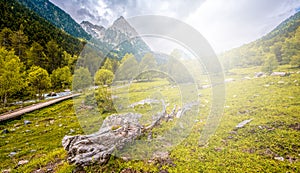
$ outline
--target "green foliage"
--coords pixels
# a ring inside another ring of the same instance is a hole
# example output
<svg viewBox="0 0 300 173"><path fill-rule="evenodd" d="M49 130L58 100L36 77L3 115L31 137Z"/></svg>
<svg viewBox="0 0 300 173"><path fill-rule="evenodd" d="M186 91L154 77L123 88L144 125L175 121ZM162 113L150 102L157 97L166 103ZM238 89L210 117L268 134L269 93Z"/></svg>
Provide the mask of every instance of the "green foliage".
<svg viewBox="0 0 300 173"><path fill-rule="evenodd" d="M156 75L152 72L149 71L152 70L157 70L157 66L158 66L156 61L154 57L151 53L147 53L147 55L146 53L139 64L139 73L143 73L141 74L140 74L139 78L142 79L147 79L148 81L153 79L155 76Z"/></svg>
<svg viewBox="0 0 300 173"><path fill-rule="evenodd" d="M266 59L262 68L262 71L266 72L270 74L274 71L273 70L277 68L278 67L278 63L277 60L273 54L269 54L271 55L268 55L267 59Z"/></svg>
<svg viewBox="0 0 300 173"><path fill-rule="evenodd" d="M92 85L92 78L90 73L88 69L86 68L80 67L80 68L75 70L73 77L73 81L72 86L73 90L77 90L84 89Z"/></svg>
<svg viewBox="0 0 300 173"><path fill-rule="evenodd" d="M111 113L115 111L114 105L111 96L111 91L106 87L100 86L95 94L96 101L99 109L99 111L102 115L102 113L107 113L107 112Z"/></svg>
<svg viewBox="0 0 300 173"><path fill-rule="evenodd" d="M62 67L63 63L63 59L64 60L62 56L63 54L62 50L58 45L55 40L52 40L48 42L46 46L46 53L48 58L47 69L48 73L49 71L51 72L55 69L59 67Z"/></svg>
<svg viewBox="0 0 300 173"><path fill-rule="evenodd" d="M116 73L116 79L119 80L131 80L135 78L137 74L138 70L138 63L133 54L124 54L126 55L122 58L120 66L117 72Z"/></svg>
<svg viewBox="0 0 300 173"><path fill-rule="evenodd" d="M11 41L11 37L13 33L12 30L6 27L5 28L4 27L0 33L0 46L3 47L8 48L6 49L11 49L11 45L12 45Z"/></svg>
<svg viewBox="0 0 300 173"><path fill-rule="evenodd" d="M7 102L7 98L12 95L24 88L26 86L26 82L23 79L22 69L23 65L17 56L15 56L13 51L7 51L3 48L0 48L0 92L1 102L2 100L5 105Z"/></svg>
<svg viewBox="0 0 300 173"><path fill-rule="evenodd" d="M15 51L16 54L23 62L25 57L25 52L27 48L28 38L24 33L23 30L23 25L21 25L19 30L15 32L11 35L11 46Z"/></svg>
<svg viewBox="0 0 300 173"><path fill-rule="evenodd" d="M26 64L27 68L30 68L32 66L39 66L45 69L46 69L48 65L47 66L48 58L44 52L44 48L38 43L37 42L33 42L29 50L28 48L26 53L27 55L27 60Z"/></svg>
<svg viewBox="0 0 300 173"><path fill-rule="evenodd" d="M300 11L293 16L289 18L283 22L277 27L272 31L262 38L248 44L246 44L238 48L233 49L224 53L219 56L220 60L226 70L236 67L243 67L258 66L262 65L266 60L270 54L274 55L280 65L289 64L293 56L299 55L300 51Z"/></svg>
<svg viewBox="0 0 300 173"><path fill-rule="evenodd" d="M101 68L102 69L106 69L112 71L114 73L116 72L120 64L120 62L118 60L109 58L106 58L106 59L104 63Z"/></svg>
<svg viewBox="0 0 300 173"><path fill-rule="evenodd" d="M40 99L42 99L43 98L42 93L46 91L51 87L51 80L47 71L44 69L40 67L36 66L32 66L28 72L28 76L27 79L28 85L30 90L34 90L33 92L36 94L38 94Z"/></svg>
<svg viewBox="0 0 300 173"><path fill-rule="evenodd" d="M70 87L71 85L72 79L72 75L70 70L68 66L66 66L62 68L55 69L50 76L52 85L52 88L57 89L65 89Z"/></svg>
<svg viewBox="0 0 300 173"><path fill-rule="evenodd" d="M114 77L114 75L112 71L105 69L99 69L96 73L94 77L95 86L96 85L111 85Z"/></svg>
<svg viewBox="0 0 300 173"><path fill-rule="evenodd" d="M259 66L245 69L237 69L229 70L231 75L226 77L236 79L236 81L226 84L226 106L218 128L205 147L197 145L211 107L211 89L199 90L200 111L192 130L179 144L169 149L170 156L166 161L159 158L150 163L147 159L125 161L117 157L112 157L107 164L89 166L85 167L86 172L120 172L127 167L138 172L159 172L163 170L170 172L276 172L299 172L300 164L299 159L300 145L298 141L300 137L298 123L300 112L299 106L300 96L299 82L293 82L299 80L300 74L294 73L287 77L269 76L260 78L245 80L244 76L252 76L255 71L260 71ZM20 120L13 120L0 125L0 129L8 129L10 133L1 135L0 150L0 170L12 168L12 172L33 172L39 169L46 171L49 165L57 172L71 172L75 170L75 165L69 165L66 160L67 155L61 145L62 138L66 135L82 134L82 124L78 124L78 115L74 113L73 101L69 100L22 116ZM177 88L171 87L167 81L154 79L153 81L133 83L130 89L130 103L135 102L147 97L152 93L158 91L157 87L165 88L159 91L170 104L167 109L169 113L181 92ZM152 131L153 137L161 137L165 129L169 129L171 123L176 123L176 119L170 122L164 122ZM239 129L234 128L238 123L247 119L253 120L244 127ZM28 164L16 166L17 162L24 159L29 160ZM292 70L296 73L297 69L290 69L286 66L278 66L283 71ZM102 88L99 94L108 92L107 98L110 97L109 88ZM23 125L23 120L30 120L33 124ZM118 94L125 93L126 88L119 88ZM17 151L16 155L12 157L7 156L13 151ZM143 148L138 149L132 153L147 151ZM284 157L284 161L273 159L278 156ZM70 129L75 129L76 133L70 133ZM283 80L285 84L278 84ZM84 115L85 121L88 116ZM111 129L119 128L116 126Z"/></svg>
<svg viewBox="0 0 300 173"><path fill-rule="evenodd" d="M50 40L55 40L60 47L67 52L72 55L79 54L85 43L86 42L80 41L80 40L69 35L65 32L57 28L44 19L15 0L10 0L8 1L0 1L1 14L0 23L0 30L5 29L3 28L8 28L13 31L16 31L20 29L20 32L14 36L16 39L16 43L14 46L21 49L20 50L21 59L23 62L22 52L23 45L21 43L21 47L18 47L17 43L18 41L18 37L22 36L22 40L26 35L28 38L28 43L30 46L34 41L38 43L45 48L45 46ZM19 54L18 50L15 50L16 55L20 55ZM23 24L23 29L19 27Z"/></svg>
<svg viewBox="0 0 300 173"><path fill-rule="evenodd" d="M290 64L292 65L290 66L296 67L300 67L300 54L292 56Z"/></svg>

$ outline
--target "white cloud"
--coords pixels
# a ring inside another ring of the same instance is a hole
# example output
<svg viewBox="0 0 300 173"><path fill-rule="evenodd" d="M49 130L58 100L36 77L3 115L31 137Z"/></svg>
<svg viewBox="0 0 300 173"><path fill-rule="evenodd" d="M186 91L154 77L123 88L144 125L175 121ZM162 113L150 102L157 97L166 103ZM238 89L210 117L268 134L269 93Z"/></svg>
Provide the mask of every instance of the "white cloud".
<svg viewBox="0 0 300 173"><path fill-rule="evenodd" d="M242 45L243 44L255 40L269 32L281 22L295 12L295 7L300 6L300 1L264 0L208 0L186 19L186 22L199 30L202 35L209 41L214 49L218 52Z"/></svg>
<svg viewBox="0 0 300 173"><path fill-rule="evenodd" d="M175 0L171 1L167 0L117 0L52 0L50 1L62 8L67 12L79 23L83 20L87 20L95 24L108 26L121 15L125 17L133 17L139 15L144 15L148 14L161 15L172 17L182 20L193 26L207 39L214 49L218 52L230 49L230 48L237 47L245 43L255 40L269 32L281 22L296 12L296 9L300 7L300 0L211 0L189 1Z"/></svg>

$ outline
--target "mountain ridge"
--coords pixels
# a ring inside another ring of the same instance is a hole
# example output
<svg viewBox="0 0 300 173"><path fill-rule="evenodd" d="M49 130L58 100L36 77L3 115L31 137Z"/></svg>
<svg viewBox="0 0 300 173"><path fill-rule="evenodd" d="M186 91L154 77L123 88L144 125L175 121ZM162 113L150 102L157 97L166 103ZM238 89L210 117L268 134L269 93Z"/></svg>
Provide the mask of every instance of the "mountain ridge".
<svg viewBox="0 0 300 173"><path fill-rule="evenodd" d="M297 55L300 51L300 47L295 40L295 39L300 32L300 12L298 12L286 19L278 25L271 31L265 35L260 38L256 40L225 52L218 56L226 70L235 67L241 67L258 66L262 65L267 59L271 57L275 57L279 64L290 64L292 57Z"/></svg>
<svg viewBox="0 0 300 173"><path fill-rule="evenodd" d="M127 53L131 53L135 55L139 60L145 52L150 52L151 50L149 46L144 42L142 38L138 36L138 34L134 28L127 21L123 16L121 16L115 20L112 25L106 28L102 26L93 24L89 21L85 21L81 22L81 26L85 29L86 32L93 36L93 39L89 41L91 41L98 45L103 53L108 55L108 57L120 59Z"/></svg>
<svg viewBox="0 0 300 173"><path fill-rule="evenodd" d="M83 38L87 40L88 40L92 37L71 17L71 16L63 10L48 0L16 0L20 3L36 13L43 18L51 23L55 26L63 30L73 36L79 38Z"/></svg>

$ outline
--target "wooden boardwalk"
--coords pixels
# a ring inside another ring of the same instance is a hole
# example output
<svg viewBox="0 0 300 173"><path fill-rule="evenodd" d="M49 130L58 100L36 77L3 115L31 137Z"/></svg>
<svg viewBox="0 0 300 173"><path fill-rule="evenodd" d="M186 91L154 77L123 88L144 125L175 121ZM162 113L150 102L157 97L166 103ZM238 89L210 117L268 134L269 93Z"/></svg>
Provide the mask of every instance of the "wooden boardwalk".
<svg viewBox="0 0 300 173"><path fill-rule="evenodd" d="M14 118L18 117L26 113L32 112L32 111L40 109L51 105L62 101L65 100L75 97L79 96L81 94L74 94L66 96L51 100L47 101L48 102L39 103L32 105L19 109L18 109L14 111L5 113L0 115L0 122L8 120Z"/></svg>

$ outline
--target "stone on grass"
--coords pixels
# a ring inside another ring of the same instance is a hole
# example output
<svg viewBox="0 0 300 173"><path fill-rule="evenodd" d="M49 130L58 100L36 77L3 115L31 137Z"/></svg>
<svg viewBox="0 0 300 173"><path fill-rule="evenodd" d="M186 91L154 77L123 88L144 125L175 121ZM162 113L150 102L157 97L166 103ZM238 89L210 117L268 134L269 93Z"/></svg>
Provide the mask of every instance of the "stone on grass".
<svg viewBox="0 0 300 173"><path fill-rule="evenodd" d="M282 157L274 157L275 160L284 161L284 158Z"/></svg>
<svg viewBox="0 0 300 173"><path fill-rule="evenodd" d="M281 77L288 76L288 73L286 72L275 72L271 73L271 76L280 76Z"/></svg>
<svg viewBox="0 0 300 173"><path fill-rule="evenodd" d="M10 173L11 171L11 169L6 169L1 171L3 172L1 173Z"/></svg>
<svg viewBox="0 0 300 173"><path fill-rule="evenodd" d="M26 164L30 161L26 160L21 160L18 162L18 166Z"/></svg>
<svg viewBox="0 0 300 173"><path fill-rule="evenodd" d="M8 155L11 157L15 156L17 153L18 152L12 152Z"/></svg>
<svg viewBox="0 0 300 173"><path fill-rule="evenodd" d="M254 77L256 77L256 78L264 76L266 74L263 72L257 72L257 74L256 72Z"/></svg>
<svg viewBox="0 0 300 173"><path fill-rule="evenodd" d="M24 123L25 125L32 124L32 122L28 120L24 120Z"/></svg>
<svg viewBox="0 0 300 173"><path fill-rule="evenodd" d="M10 132L9 131L8 129L4 129L2 132L2 134L6 134Z"/></svg>
<svg viewBox="0 0 300 173"><path fill-rule="evenodd" d="M241 128L245 126L247 124L253 120L251 119L247 119L249 120L245 120L241 122L237 125L236 124L236 128Z"/></svg>

